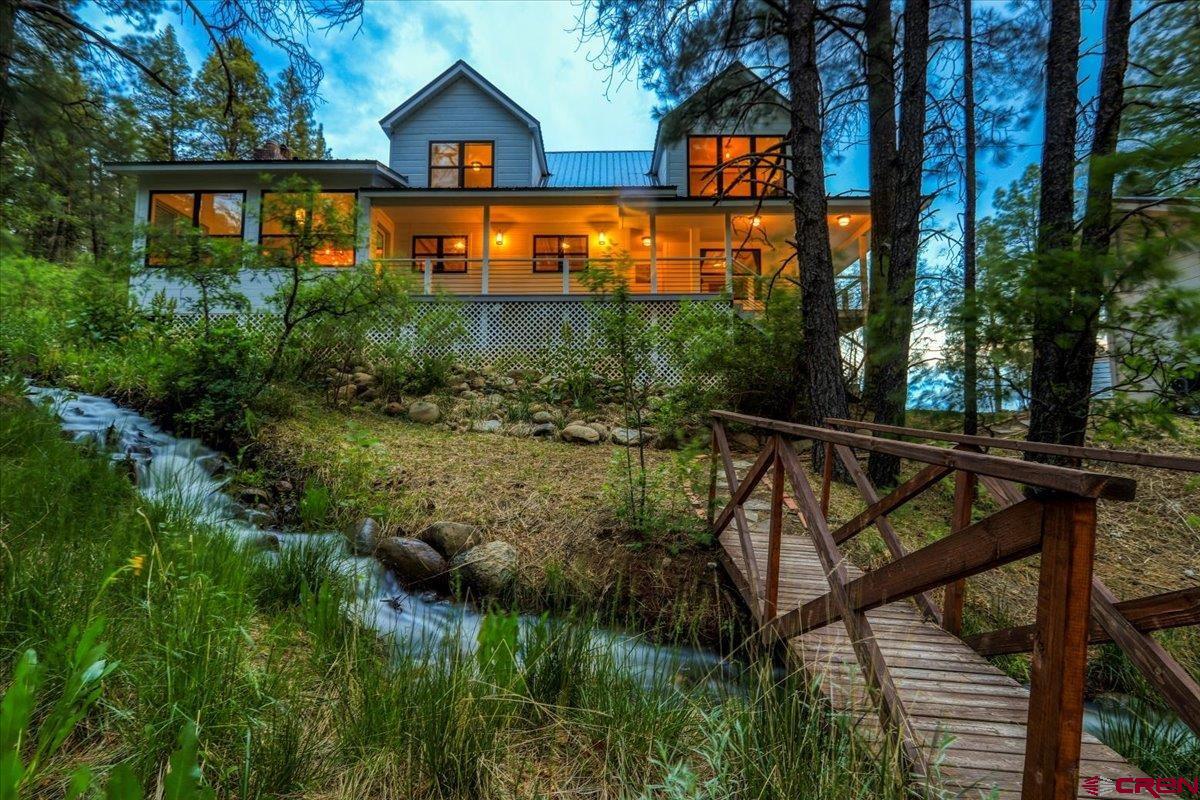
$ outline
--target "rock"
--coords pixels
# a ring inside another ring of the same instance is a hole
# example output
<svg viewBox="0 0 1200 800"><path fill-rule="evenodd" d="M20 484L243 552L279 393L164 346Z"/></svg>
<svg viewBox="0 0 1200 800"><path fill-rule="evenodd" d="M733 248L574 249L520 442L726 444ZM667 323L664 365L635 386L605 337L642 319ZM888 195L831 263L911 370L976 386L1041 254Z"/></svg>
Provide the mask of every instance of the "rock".
<svg viewBox="0 0 1200 800"><path fill-rule="evenodd" d="M377 522L371 518L367 517L360 520L347 532L347 538L351 550L355 555L368 556L374 553L378 545L380 531Z"/></svg>
<svg viewBox="0 0 1200 800"><path fill-rule="evenodd" d="M275 492L278 494L287 494L292 492L294 488L292 483L286 479L279 479L274 485Z"/></svg>
<svg viewBox="0 0 1200 800"><path fill-rule="evenodd" d="M531 427L530 435L534 437L554 437L557 433L557 427L552 423L548 422L538 424Z"/></svg>
<svg viewBox="0 0 1200 800"><path fill-rule="evenodd" d="M464 551L478 545L481 539L480 531L474 526L469 524L449 521L439 521L430 525L421 532L418 538L432 546L447 558L452 558Z"/></svg>
<svg viewBox="0 0 1200 800"><path fill-rule="evenodd" d="M239 499L243 504L248 505L269 504L271 500L271 496L266 490L256 487L243 487L239 493Z"/></svg>
<svg viewBox="0 0 1200 800"><path fill-rule="evenodd" d="M607 438L609 430L607 426L598 422L591 422L586 425L596 431L601 441Z"/></svg>
<svg viewBox="0 0 1200 800"><path fill-rule="evenodd" d="M488 420L478 420L472 423L471 430L480 433L498 433L502 427L502 423L498 420L490 419Z"/></svg>
<svg viewBox="0 0 1200 800"><path fill-rule="evenodd" d="M445 578L448 566L446 560L430 545L416 539L392 537L383 540L376 546L375 555L401 582L408 584L418 584L439 582Z"/></svg>
<svg viewBox="0 0 1200 800"><path fill-rule="evenodd" d="M354 399L358 391L358 387L353 384L346 384L338 388L334 394L338 402L348 402Z"/></svg>
<svg viewBox="0 0 1200 800"><path fill-rule="evenodd" d="M399 416L405 413L405 406L401 403L393 401L386 404L383 409L383 413L384 413L390 416Z"/></svg>
<svg viewBox="0 0 1200 800"><path fill-rule="evenodd" d="M459 395L460 399L467 401L472 401L476 400L481 396L478 392L468 389Z"/></svg>
<svg viewBox="0 0 1200 800"><path fill-rule="evenodd" d="M734 432L729 438L730 444L737 450L753 452L759 450L759 443L758 438L751 434L744 432Z"/></svg>
<svg viewBox="0 0 1200 800"><path fill-rule="evenodd" d="M366 372L356 372L351 377L351 382L357 387L362 388L372 386L375 384L376 380L375 376Z"/></svg>
<svg viewBox="0 0 1200 800"><path fill-rule="evenodd" d="M451 391L457 394L461 394L470 391L470 386L467 382L463 381L451 386Z"/></svg>
<svg viewBox="0 0 1200 800"><path fill-rule="evenodd" d="M411 404L408 410L408 416L412 421L423 424L431 424L437 422L441 415L440 409L436 403L424 400L418 400Z"/></svg>
<svg viewBox="0 0 1200 800"><path fill-rule="evenodd" d="M540 410L533 413L530 418L532 423L537 424L553 423L555 420L555 415L549 411L545 410Z"/></svg>
<svg viewBox="0 0 1200 800"><path fill-rule="evenodd" d="M611 441L616 444L628 447L638 445L649 441L651 437L646 431L640 431L636 429L621 427L615 427L611 433Z"/></svg>
<svg viewBox="0 0 1200 800"><path fill-rule="evenodd" d="M487 382L485 378L481 376L474 376L468 380L469 387L476 390L481 390L485 388L487 384Z"/></svg>
<svg viewBox="0 0 1200 800"><path fill-rule="evenodd" d="M517 422L509 426L506 431L508 435L516 437L526 437L531 435L533 428L530 424L522 422Z"/></svg>
<svg viewBox="0 0 1200 800"><path fill-rule="evenodd" d="M360 393L357 397L363 402L370 402L378 399L381 395L380 390L376 387L370 387Z"/></svg>
<svg viewBox="0 0 1200 800"><path fill-rule="evenodd" d="M592 427L577 423L573 423L565 427L561 432L561 437L564 441L585 444L596 443L600 441L600 434Z"/></svg>
<svg viewBox="0 0 1200 800"><path fill-rule="evenodd" d="M515 579L518 562L517 550L509 543L497 540L474 547L459 554L451 560L451 567L459 572L468 586L481 595L498 595L510 586Z"/></svg>

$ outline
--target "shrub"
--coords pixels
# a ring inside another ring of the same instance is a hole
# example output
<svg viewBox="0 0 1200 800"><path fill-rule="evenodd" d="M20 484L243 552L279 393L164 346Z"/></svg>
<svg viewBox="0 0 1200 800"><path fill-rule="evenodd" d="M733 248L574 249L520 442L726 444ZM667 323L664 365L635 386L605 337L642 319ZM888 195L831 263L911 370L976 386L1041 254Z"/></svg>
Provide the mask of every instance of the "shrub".
<svg viewBox="0 0 1200 800"><path fill-rule="evenodd" d="M258 339L233 321L218 322L206 335L183 341L178 348L175 360L167 366L164 381L171 391L165 405L175 429L200 438L219 446L232 444L246 430L246 410L261 392L262 350Z"/></svg>

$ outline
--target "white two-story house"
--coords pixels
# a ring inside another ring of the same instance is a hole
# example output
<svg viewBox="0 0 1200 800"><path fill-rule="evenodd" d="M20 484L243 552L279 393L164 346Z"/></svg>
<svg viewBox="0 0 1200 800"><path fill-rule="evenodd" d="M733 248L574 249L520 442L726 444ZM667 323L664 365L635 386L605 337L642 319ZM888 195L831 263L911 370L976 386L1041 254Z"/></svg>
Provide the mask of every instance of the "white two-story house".
<svg viewBox="0 0 1200 800"><path fill-rule="evenodd" d="M672 132L662 122L652 150L547 151L538 120L467 64L459 60L378 122L389 141L388 164L367 160L300 161L280 158L278 146L258 160L119 163L110 168L137 177L136 222L153 226L189 220L210 234L266 244L283 233L258 224L271 200L263 176L299 175L317 180L324 190L358 208L359 247L321 255L330 270L370 260L383 267L410 271L418 294L452 293L498 317L519 315L520 304L579 301L587 295L580 273L590 263L620 264L634 294L666 312L683 298L728 295L750 307L763 290L759 276L795 276L793 207L781 194L785 179L780 158L788 125L786 99L776 93L768 111L730 120L689 113L687 130ZM846 326L854 327L860 319L870 232L869 206L866 197L831 197L828 223ZM189 299L183 285L164 270L149 269L137 285L142 294L161 291L185 305ZM242 286L252 298L263 297L273 284L269 275L246 274ZM734 73L761 93L765 88L750 70L735 66Z"/></svg>

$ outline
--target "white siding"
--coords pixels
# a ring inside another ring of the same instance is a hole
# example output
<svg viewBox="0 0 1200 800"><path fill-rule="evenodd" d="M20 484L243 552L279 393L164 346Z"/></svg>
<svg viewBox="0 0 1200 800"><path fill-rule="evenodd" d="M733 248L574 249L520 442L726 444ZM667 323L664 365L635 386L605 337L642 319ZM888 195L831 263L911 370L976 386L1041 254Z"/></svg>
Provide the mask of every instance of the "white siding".
<svg viewBox="0 0 1200 800"><path fill-rule="evenodd" d="M530 186L538 169L534 159L535 145L529 127L469 80L460 77L435 96L401 120L390 132L390 168L406 176L410 187L428 187L429 143L433 141L476 140L492 140L495 146L495 185L501 187Z"/></svg>

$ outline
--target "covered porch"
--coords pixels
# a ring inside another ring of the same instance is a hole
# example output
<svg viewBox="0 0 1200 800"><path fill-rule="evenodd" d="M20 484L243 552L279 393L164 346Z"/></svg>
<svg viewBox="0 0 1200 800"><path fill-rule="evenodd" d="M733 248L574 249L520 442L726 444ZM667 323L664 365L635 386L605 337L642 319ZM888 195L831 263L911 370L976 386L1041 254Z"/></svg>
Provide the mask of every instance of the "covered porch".
<svg viewBox="0 0 1200 800"><path fill-rule="evenodd" d="M458 295L518 298L589 294L593 285L586 270L608 269L625 280L633 294L670 297L730 295L744 307L759 305L768 285L796 279L791 205L777 201L714 204L685 199L611 197L598 198L516 197L507 202L480 202L480 198L437 198L423 192L416 196L406 193L382 193L361 198L371 224L366 256L385 266L411 272L423 295L446 292ZM834 200L830 201L829 229L839 287L839 302L846 311L861 311L869 243L870 217L865 200Z"/></svg>

